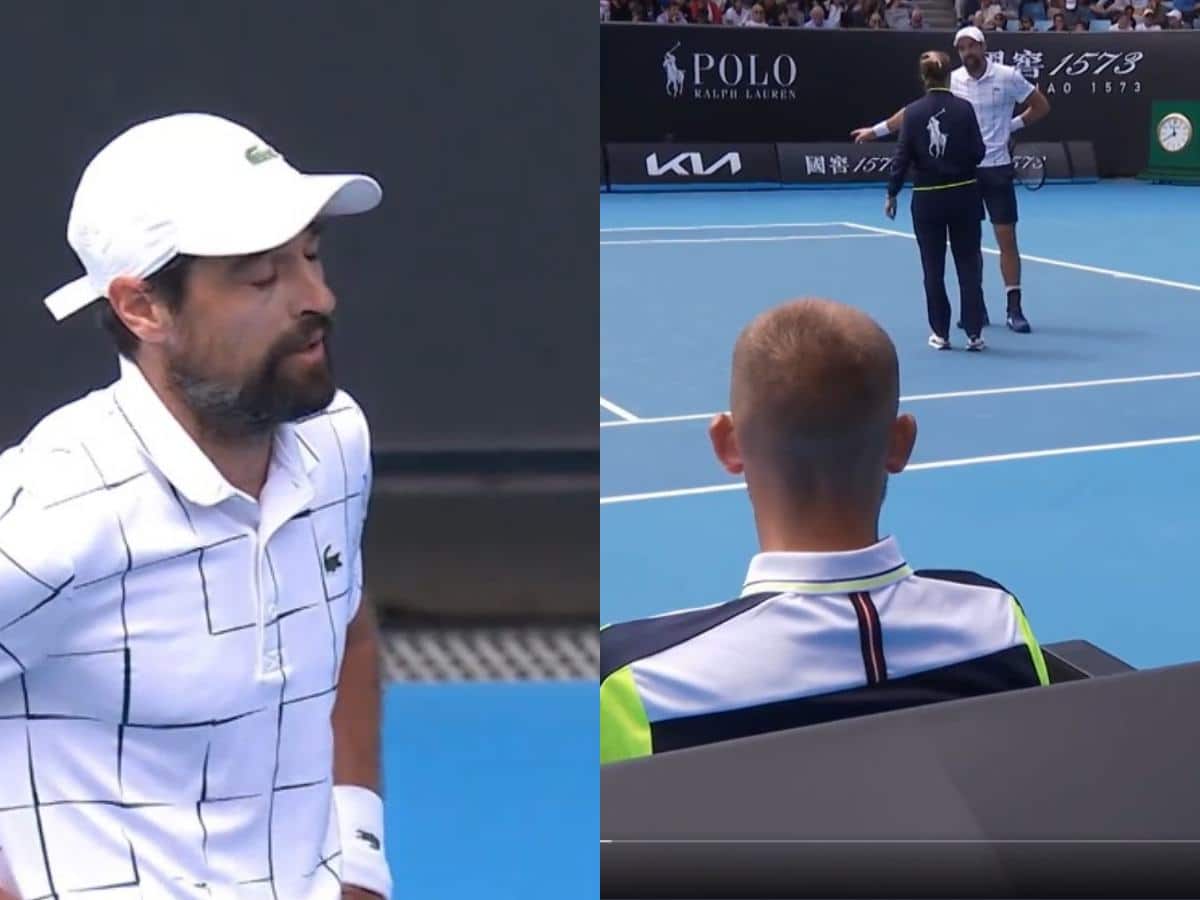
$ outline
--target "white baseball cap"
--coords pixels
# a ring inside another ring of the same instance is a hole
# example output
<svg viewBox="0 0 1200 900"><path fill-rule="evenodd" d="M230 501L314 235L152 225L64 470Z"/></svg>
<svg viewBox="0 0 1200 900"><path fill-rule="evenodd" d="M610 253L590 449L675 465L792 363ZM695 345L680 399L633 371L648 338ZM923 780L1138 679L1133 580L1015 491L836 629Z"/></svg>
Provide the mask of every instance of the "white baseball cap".
<svg viewBox="0 0 1200 900"><path fill-rule="evenodd" d="M113 280L121 276L147 278L179 254L198 256L233 256L260 253L289 242L318 217L359 214L377 206L382 198L381 186L365 174L317 175L300 173L262 139L242 126L213 115L186 112L144 122L124 131L97 154L84 171L74 197L66 236L87 274L59 288L42 301L59 321L106 295Z"/></svg>
<svg viewBox="0 0 1200 900"><path fill-rule="evenodd" d="M972 26L968 26L960 29L956 34L954 40L954 46L956 46L961 38L968 38L981 44L986 44L983 32L978 27Z"/></svg>

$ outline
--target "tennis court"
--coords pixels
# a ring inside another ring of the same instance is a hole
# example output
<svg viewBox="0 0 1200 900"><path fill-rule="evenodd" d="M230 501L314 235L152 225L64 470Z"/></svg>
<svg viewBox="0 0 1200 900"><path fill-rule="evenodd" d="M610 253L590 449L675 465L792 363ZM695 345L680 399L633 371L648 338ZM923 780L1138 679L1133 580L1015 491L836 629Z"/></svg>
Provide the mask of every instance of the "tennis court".
<svg viewBox="0 0 1200 900"><path fill-rule="evenodd" d="M711 414L726 407L730 352L737 333L757 312L788 298L815 294L867 310L890 332L901 356L902 408L916 415L920 430L911 470L892 479L881 529L897 536L914 567L974 569L1001 581L1019 596L1041 641L1087 638L1141 668L1194 660L1200 643L1200 621L1187 572L1195 549L1193 487L1200 472L1200 283L1194 247L1200 228L1200 193L1190 188L1113 181L1087 185L1053 185L1020 195L1024 304L1035 333L1016 336L1000 325L986 329L987 352L967 354L959 331L955 353L928 350L921 270L904 196L895 222L882 216L882 189L605 195L601 199L601 620L607 623L736 597L756 540L745 491L713 460L705 431ZM985 292L993 321L1000 323L1004 302L996 255L986 253ZM951 274L948 283L957 315L957 291ZM996 246L985 225L985 248Z"/></svg>

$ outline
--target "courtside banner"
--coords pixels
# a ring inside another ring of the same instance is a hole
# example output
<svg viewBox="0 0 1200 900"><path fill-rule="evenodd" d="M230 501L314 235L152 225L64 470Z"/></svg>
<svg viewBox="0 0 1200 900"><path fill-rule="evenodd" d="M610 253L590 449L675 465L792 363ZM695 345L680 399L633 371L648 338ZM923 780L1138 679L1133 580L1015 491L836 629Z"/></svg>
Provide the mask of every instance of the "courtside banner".
<svg viewBox="0 0 1200 900"><path fill-rule="evenodd" d="M1046 169L1046 182L1067 182L1072 180L1073 174L1064 144L1055 142L1017 143L1012 151L1013 165L1018 175L1044 165Z"/></svg>
<svg viewBox="0 0 1200 900"><path fill-rule="evenodd" d="M895 148L895 141L864 143L791 143L778 145L781 180L786 185L818 186L823 184L884 183L890 176L892 156Z"/></svg>
<svg viewBox="0 0 1200 900"><path fill-rule="evenodd" d="M604 142L662 141L667 142L708 141L797 143L847 141L853 128L876 123L923 94L916 67L921 52L933 48L953 53L953 32L779 29L610 23L601 25L601 135ZM1045 93L1053 109L1049 117L1020 135L1030 141L1093 141L1100 175L1136 175L1148 165L1146 130L1153 100L1200 96L1200 31L1110 33L988 33L988 51L993 61L1012 66Z"/></svg>
<svg viewBox="0 0 1200 900"><path fill-rule="evenodd" d="M756 187L779 188L779 168L774 144L682 143L633 143L606 145L610 190L691 189L726 186L744 189Z"/></svg>

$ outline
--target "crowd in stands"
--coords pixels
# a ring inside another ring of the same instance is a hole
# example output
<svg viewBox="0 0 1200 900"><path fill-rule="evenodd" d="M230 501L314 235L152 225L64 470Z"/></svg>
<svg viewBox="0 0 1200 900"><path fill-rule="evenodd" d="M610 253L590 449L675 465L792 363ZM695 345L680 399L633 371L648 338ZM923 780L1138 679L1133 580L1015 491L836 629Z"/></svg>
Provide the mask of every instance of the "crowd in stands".
<svg viewBox="0 0 1200 900"><path fill-rule="evenodd" d="M600 0L600 21L717 25L748 27L794 27L812 29L855 28L906 30L920 30L927 27L921 7L912 0ZM958 24L973 24L986 31L1003 30L1064 32L1098 30L1145 31L1192 29L1196 21L1196 0L968 0L953 0Z"/></svg>
<svg viewBox="0 0 1200 900"><path fill-rule="evenodd" d="M920 6L910 0L600 0L600 17L602 21L672 24L708 24L749 27L793 27L814 29L855 28L920 30L926 27Z"/></svg>
<svg viewBox="0 0 1200 900"><path fill-rule="evenodd" d="M1196 20L1195 0L1175 0L1169 3L1162 0L955 0L956 14L961 24L972 24L986 31L1001 30L1071 32L1106 30L1129 31L1161 31L1193 28Z"/></svg>

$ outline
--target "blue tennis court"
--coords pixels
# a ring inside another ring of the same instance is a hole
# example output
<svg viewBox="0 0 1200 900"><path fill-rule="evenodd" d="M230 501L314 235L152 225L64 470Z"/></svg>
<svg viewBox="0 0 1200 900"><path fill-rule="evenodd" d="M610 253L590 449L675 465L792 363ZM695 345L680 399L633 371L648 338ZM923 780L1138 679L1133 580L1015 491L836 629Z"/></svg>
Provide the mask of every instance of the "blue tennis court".
<svg viewBox="0 0 1200 900"><path fill-rule="evenodd" d="M598 744L595 683L586 681L532 682L392 683L386 693L383 758L387 801L386 831L396 897L462 900L487 897L517 900L581 900L599 895L599 868L596 848L599 837Z"/></svg>
<svg viewBox="0 0 1200 900"><path fill-rule="evenodd" d="M1004 583L1019 596L1041 641L1087 638L1141 668L1200 658L1200 617L1188 572L1195 545L1194 485L1200 472L1200 280L1194 247L1200 228L1200 190L1132 182L1055 186L1020 194L1024 305L1035 334L1017 336L1000 325L986 329L987 352L967 355L961 331L952 354L930 351L918 256L904 196L895 222L882 216L883 190L842 190L603 195L601 199L601 618L605 623L734 598L756 544L746 493L713 460L705 431L711 414L726 408L730 353L737 333L757 312L789 298L813 294L846 302L870 312L892 335L901 358L902 408L916 415L920 430L912 467L891 481L882 530L896 535L914 567L975 569ZM985 255L985 293L993 321L1002 322L1004 299L996 255ZM957 316L957 291L950 266L948 284ZM985 248L995 246L985 224Z"/></svg>

